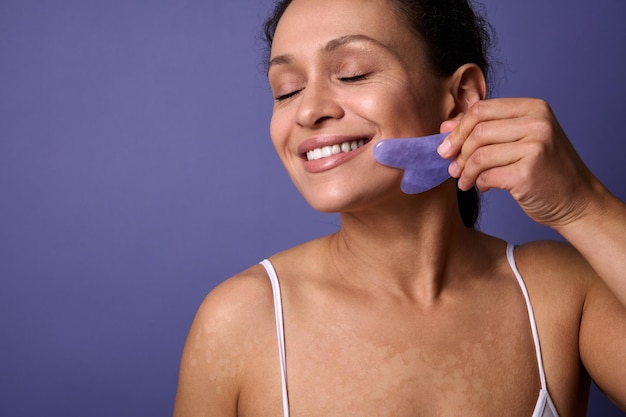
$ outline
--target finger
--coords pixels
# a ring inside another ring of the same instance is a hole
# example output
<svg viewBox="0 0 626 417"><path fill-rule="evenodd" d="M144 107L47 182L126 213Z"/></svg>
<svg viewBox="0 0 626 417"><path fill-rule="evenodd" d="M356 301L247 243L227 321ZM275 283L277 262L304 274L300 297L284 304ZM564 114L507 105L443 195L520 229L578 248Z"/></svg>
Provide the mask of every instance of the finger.
<svg viewBox="0 0 626 417"><path fill-rule="evenodd" d="M513 165L518 163L524 158L525 154L528 150L529 146L524 144L520 145L515 143L504 143L485 146L477 149L466 162L465 166L459 176L458 187L462 190L467 190L476 185L480 187L499 188L499 183L493 183L492 175L490 171L496 168Z"/></svg>
<svg viewBox="0 0 626 417"><path fill-rule="evenodd" d="M514 199L519 203L523 201L532 189L538 185L534 183L533 170L533 166L526 163L524 158L515 163L494 167L480 173L475 184L478 189L482 191L486 191L492 189L500 189L509 192Z"/></svg>
<svg viewBox="0 0 626 417"><path fill-rule="evenodd" d="M463 144L461 149L455 160L455 167L454 172L451 172L451 176L458 177L465 167L466 162L471 158L480 156L473 156L477 150L483 147L496 144L518 142L524 139L535 130L532 126L535 121L525 117L523 118L491 121L478 123Z"/></svg>
<svg viewBox="0 0 626 417"><path fill-rule="evenodd" d="M486 192L492 189L499 189L507 191L511 190L510 178L519 177L520 173L520 170L517 164L511 164L513 165L498 166L482 172L477 179L475 185L480 192Z"/></svg>
<svg viewBox="0 0 626 417"><path fill-rule="evenodd" d="M466 123L472 123L489 120L506 119L512 119L529 115L547 114L551 112L549 105L544 101L540 99L524 98L498 98L478 101L470 107L463 118Z"/></svg>
<svg viewBox="0 0 626 417"><path fill-rule="evenodd" d="M464 115L460 115L461 119L460 120L454 119L448 120L442 123L440 127L440 132L451 132L448 136L437 149L437 151L442 158L449 159L457 155L460 151L464 141L467 136L463 132L459 132Z"/></svg>
<svg viewBox="0 0 626 417"><path fill-rule="evenodd" d="M445 140L438 146L437 151L442 158L448 159L456 155L457 152L455 152L451 145L451 142ZM441 123L440 128L440 133L448 133L453 131L459 124L463 114L459 114L456 118L445 121Z"/></svg>
<svg viewBox="0 0 626 417"><path fill-rule="evenodd" d="M454 129L460 122L464 115L464 114L465 113L461 112L454 117L450 119L443 121L440 126L440 133L448 133Z"/></svg>
<svg viewBox="0 0 626 417"><path fill-rule="evenodd" d="M441 156L447 159L452 157L458 154L465 141L479 123L496 120L514 119L535 114L548 114L551 110L545 101L533 99L504 98L500 99L483 100L473 104L463 116L458 124L442 144L439 150Z"/></svg>

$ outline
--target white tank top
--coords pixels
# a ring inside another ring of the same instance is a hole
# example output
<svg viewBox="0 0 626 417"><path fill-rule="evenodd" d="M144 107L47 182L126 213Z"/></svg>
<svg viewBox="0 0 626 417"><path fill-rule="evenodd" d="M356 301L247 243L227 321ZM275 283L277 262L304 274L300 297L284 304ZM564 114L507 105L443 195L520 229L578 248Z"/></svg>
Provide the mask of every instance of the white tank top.
<svg viewBox="0 0 626 417"><path fill-rule="evenodd" d="M531 327L536 354L541 384L539 395L532 417L560 417L555 407L548 391L535 318L528 292L524 282L517 268L514 257L514 245L508 244L506 253L508 261L516 277L525 299ZM283 411L284 417L290 417L287 387L287 376L282 303L278 278L274 268L270 261L266 259L260 263L265 267L272 285L279 353L282 387L282 393Z"/></svg>

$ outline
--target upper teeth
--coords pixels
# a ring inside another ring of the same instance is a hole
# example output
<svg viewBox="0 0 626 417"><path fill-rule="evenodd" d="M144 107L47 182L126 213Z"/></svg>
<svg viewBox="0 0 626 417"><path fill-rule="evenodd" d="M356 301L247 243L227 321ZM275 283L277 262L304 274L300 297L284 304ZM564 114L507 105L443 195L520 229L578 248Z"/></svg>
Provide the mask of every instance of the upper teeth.
<svg viewBox="0 0 626 417"><path fill-rule="evenodd" d="M362 139L362 140L349 141L329 146L313 149L305 153L308 161L317 160L323 158L343 152L349 152L355 150L364 145L366 141Z"/></svg>

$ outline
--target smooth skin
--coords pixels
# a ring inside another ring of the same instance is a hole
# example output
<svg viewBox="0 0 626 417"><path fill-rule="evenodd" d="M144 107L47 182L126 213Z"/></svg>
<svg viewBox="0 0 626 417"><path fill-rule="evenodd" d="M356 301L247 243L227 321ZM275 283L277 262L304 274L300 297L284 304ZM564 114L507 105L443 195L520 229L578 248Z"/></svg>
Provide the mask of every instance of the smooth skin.
<svg viewBox="0 0 626 417"><path fill-rule="evenodd" d="M549 391L561 416L584 416L591 377L622 408L626 407L626 239L626 208L594 178L574 151L546 102L530 99L487 99L484 76L474 64L463 65L450 77L437 76L426 61L423 46L385 2L370 0L293 0L276 29L268 78L276 99L270 129L276 151L301 194L317 210L341 213L340 231L271 256L280 280L284 307L290 411L292 416L531 416L541 386L525 301L505 256L506 242L464 227L458 213L454 179L420 195L404 195L399 188L402 172L376 163L371 148L384 138L451 132L439 153L454 160L449 169L461 188L507 189L533 219L558 231L571 243L534 242L515 249L516 262L529 290L536 317ZM179 417L282 416L281 385L271 286L263 267L256 265L223 282L206 297L196 315L183 353L174 416ZM363 137L368 144L350 154L310 163L301 155L311 147Z"/></svg>

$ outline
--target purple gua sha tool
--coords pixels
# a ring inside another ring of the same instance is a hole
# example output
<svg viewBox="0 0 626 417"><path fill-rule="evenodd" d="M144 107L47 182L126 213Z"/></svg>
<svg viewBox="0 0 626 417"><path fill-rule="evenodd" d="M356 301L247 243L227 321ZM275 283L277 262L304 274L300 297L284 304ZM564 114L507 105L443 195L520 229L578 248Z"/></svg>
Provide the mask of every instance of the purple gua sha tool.
<svg viewBox="0 0 626 417"><path fill-rule="evenodd" d="M407 194L417 194L431 189L439 185L449 178L448 168L450 161L442 158L437 152L437 148L449 133L442 133L428 136L408 138L388 139L383 140L376 144L373 150L374 157L380 164L404 170L401 186L401 190Z"/></svg>

